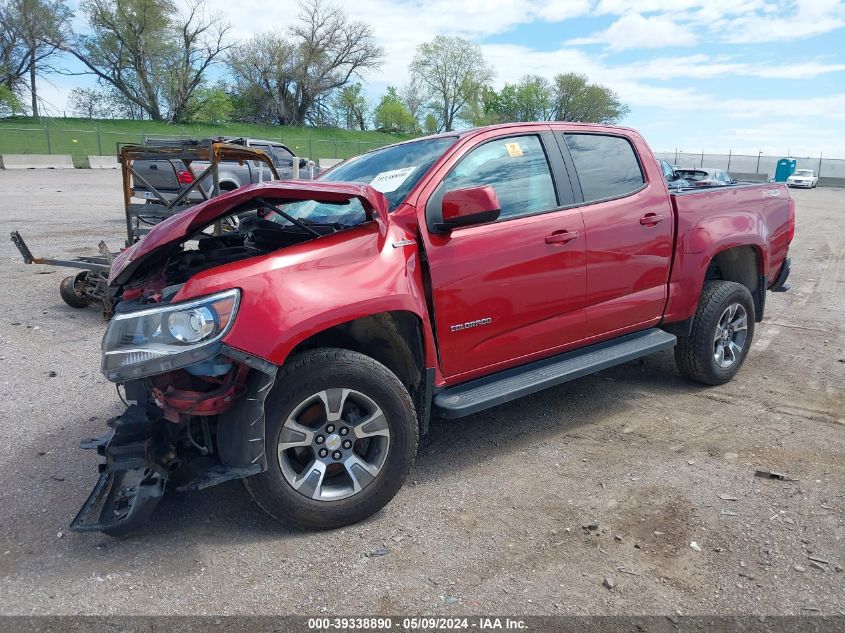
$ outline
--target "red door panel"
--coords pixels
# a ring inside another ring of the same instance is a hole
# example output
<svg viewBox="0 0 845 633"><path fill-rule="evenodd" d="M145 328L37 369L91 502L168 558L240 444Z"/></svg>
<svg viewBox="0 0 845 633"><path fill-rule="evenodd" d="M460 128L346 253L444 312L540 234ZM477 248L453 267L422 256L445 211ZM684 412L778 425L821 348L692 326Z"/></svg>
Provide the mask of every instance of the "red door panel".
<svg viewBox="0 0 845 633"><path fill-rule="evenodd" d="M669 270L672 252L672 210L666 194L654 195L653 188L648 188L627 198L582 207L586 236L587 276L586 307L588 335L593 336L643 323L654 322L660 319L665 304ZM663 215L667 219L655 224L643 224L639 221L647 214Z"/></svg>
<svg viewBox="0 0 845 633"><path fill-rule="evenodd" d="M665 305L673 242L674 216L662 173L643 140L633 132L614 134L585 127L575 130L565 130L559 137L566 146L575 169L585 202L581 208L586 232L586 261L587 271L585 308L587 336L592 337L613 336L624 330L656 324L662 316Z"/></svg>
<svg viewBox="0 0 845 633"><path fill-rule="evenodd" d="M457 230L447 236L432 236L428 256L432 279L437 334L444 374L452 377L570 344L586 338L583 307L585 287L585 245L581 212L575 208L493 224ZM565 230L579 234L571 241L547 243L547 238Z"/></svg>

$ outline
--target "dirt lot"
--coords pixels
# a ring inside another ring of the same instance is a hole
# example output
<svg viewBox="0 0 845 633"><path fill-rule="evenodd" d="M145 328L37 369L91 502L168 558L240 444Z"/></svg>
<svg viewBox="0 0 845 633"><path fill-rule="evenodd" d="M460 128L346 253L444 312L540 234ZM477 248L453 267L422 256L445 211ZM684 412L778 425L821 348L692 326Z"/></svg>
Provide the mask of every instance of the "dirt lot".
<svg viewBox="0 0 845 633"><path fill-rule="evenodd" d="M197 493L171 494L162 502L147 530L125 539L68 533L67 526L95 481L95 455L76 449L78 439L102 433L105 419L122 411L115 389L99 373L99 346L104 324L95 309L75 310L63 305L56 290L64 270L24 265L9 240L1 241L0 396L0 612L7 614L516 613L539 614L772 614L845 613L845 194L845 189L798 190L798 232L793 248L793 291L769 296L765 321L758 326L751 355L737 379L724 387L705 389L683 381L675 371L671 353L662 353L454 423L436 419L421 449L411 481L383 512L363 524L331 533L291 533L261 514L238 481ZM118 173L85 171L0 173L0 219L5 230L20 229L36 254L73 256L91 252L102 237L114 248L121 244L123 223ZM764 480L753 475L758 468L785 472L798 481Z"/></svg>

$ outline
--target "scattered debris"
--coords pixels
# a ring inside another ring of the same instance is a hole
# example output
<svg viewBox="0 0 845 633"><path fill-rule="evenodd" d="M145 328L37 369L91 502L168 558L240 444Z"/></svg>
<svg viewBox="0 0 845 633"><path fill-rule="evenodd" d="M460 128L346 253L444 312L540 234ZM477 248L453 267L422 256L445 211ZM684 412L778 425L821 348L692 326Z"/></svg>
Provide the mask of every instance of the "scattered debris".
<svg viewBox="0 0 845 633"><path fill-rule="evenodd" d="M695 460L689 460L687 461L688 465L694 465L696 463Z"/></svg>
<svg viewBox="0 0 845 633"><path fill-rule="evenodd" d="M804 566L795 564L793 568L796 572L798 572L802 573L806 571L806 569Z"/></svg>
<svg viewBox="0 0 845 633"><path fill-rule="evenodd" d="M728 510L722 509L720 513L723 516L737 516L738 514L737 512L730 510Z"/></svg>
<svg viewBox="0 0 845 633"><path fill-rule="evenodd" d="M446 596L444 600L445 605L448 606L455 604L459 602L458 598L453 596Z"/></svg>
<svg viewBox="0 0 845 633"><path fill-rule="evenodd" d="M809 555L808 558L811 562L812 561L826 565L830 565L830 561L827 560L816 556Z"/></svg>
<svg viewBox="0 0 845 633"><path fill-rule="evenodd" d="M697 552L701 552L702 550L698 543L694 541L690 542L690 548Z"/></svg>
<svg viewBox="0 0 845 633"><path fill-rule="evenodd" d="M639 573L632 570L629 570L623 567L617 567L618 571L625 574L642 577L642 574Z"/></svg>
<svg viewBox="0 0 845 633"><path fill-rule="evenodd" d="M732 495L726 494L719 494L718 496L720 500L727 501L737 501L738 499L737 497Z"/></svg>
<svg viewBox="0 0 845 633"><path fill-rule="evenodd" d="M615 540L622 543L623 539L621 535L616 534L615 536L614 534L614 540Z"/></svg>
<svg viewBox="0 0 845 633"><path fill-rule="evenodd" d="M62 538L64 536L63 531L58 531L57 536L57 538Z"/></svg>
<svg viewBox="0 0 845 633"><path fill-rule="evenodd" d="M755 476L762 478L776 479L784 481L798 481L798 479L790 477L784 473L779 472L775 471L761 470L757 469L759 470L755 470Z"/></svg>
<svg viewBox="0 0 845 633"><path fill-rule="evenodd" d="M605 577L603 582L603 586L610 590L612 590L616 587L615 582L613 578L608 576L609 577Z"/></svg>
<svg viewBox="0 0 845 633"><path fill-rule="evenodd" d="M384 556L389 554L390 550L385 547L381 547L367 554L368 557L377 557Z"/></svg>
<svg viewBox="0 0 845 633"><path fill-rule="evenodd" d="M815 561L811 560L809 564L812 567L819 570L823 571L827 571L827 567L824 565Z"/></svg>

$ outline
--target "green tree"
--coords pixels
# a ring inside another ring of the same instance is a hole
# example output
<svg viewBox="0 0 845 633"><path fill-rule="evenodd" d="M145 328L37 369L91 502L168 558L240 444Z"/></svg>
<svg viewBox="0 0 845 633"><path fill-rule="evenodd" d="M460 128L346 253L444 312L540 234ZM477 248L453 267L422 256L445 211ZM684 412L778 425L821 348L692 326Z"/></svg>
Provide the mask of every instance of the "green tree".
<svg viewBox="0 0 845 633"><path fill-rule="evenodd" d="M409 68L412 77L418 80L431 102L431 107L439 122L438 130L452 131L459 114L477 91L479 86L488 84L493 78L494 72L484 59L480 48L477 44L458 37L437 36L430 42L419 45Z"/></svg>
<svg viewBox="0 0 845 633"><path fill-rule="evenodd" d="M0 0L0 84L19 95L27 89L29 93L32 116L39 117L39 104L37 90L37 77L45 73L56 72L47 64L58 52L67 37L71 13L61 0Z"/></svg>
<svg viewBox="0 0 845 633"><path fill-rule="evenodd" d="M218 15L209 15L205 8L205 0L189 0L180 10L173 0L84 0L80 6L89 26L88 32L75 36L64 49L82 62L89 73L95 75L101 83L111 86L128 101L138 106L154 120L182 121L186 118L195 93L202 83L208 69L230 47L225 40L230 26Z"/></svg>
<svg viewBox="0 0 845 633"><path fill-rule="evenodd" d="M359 82L354 84L342 87L335 97L334 108L341 125L347 129L353 129L366 130L367 107L367 102L362 93L363 87Z"/></svg>
<svg viewBox="0 0 845 633"><path fill-rule="evenodd" d="M557 74L553 80L551 88L552 96L551 108L553 117L558 120L600 123L616 123L627 115L630 110L628 106L622 103L617 94L609 88L598 84L590 84L586 75L575 73Z"/></svg>
<svg viewBox="0 0 845 633"><path fill-rule="evenodd" d="M203 85L195 91L190 110L190 121L218 124L229 121L234 111L234 101L227 91L225 83L220 82L211 86Z"/></svg>
<svg viewBox="0 0 845 633"><path fill-rule="evenodd" d="M428 113L425 118L424 123L424 127L425 133L429 135L437 133L439 125L437 118L433 113Z"/></svg>
<svg viewBox="0 0 845 633"><path fill-rule="evenodd" d="M417 121L402 102L395 87L388 86L387 91L374 111L373 116L374 126L381 131L395 133L415 133L419 127Z"/></svg>
<svg viewBox="0 0 845 633"><path fill-rule="evenodd" d="M23 112L23 107L17 95L5 85L0 84L0 117L16 116Z"/></svg>

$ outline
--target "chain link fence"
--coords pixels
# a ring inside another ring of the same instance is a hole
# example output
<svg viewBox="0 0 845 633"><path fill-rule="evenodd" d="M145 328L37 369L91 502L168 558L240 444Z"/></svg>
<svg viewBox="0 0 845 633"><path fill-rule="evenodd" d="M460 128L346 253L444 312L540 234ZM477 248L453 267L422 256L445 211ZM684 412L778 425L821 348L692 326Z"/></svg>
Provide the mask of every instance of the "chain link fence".
<svg viewBox="0 0 845 633"><path fill-rule="evenodd" d="M116 155L118 143L142 144L145 138L177 140L197 138L190 134L169 135L146 133L141 128L136 132L118 132L102 130L98 127L94 129L69 129L48 126L36 127L13 127L1 126L0 131L0 154L69 154L80 160L90 155ZM310 134L303 137L261 137L262 139L281 143L287 146L298 156L316 159L323 158L345 159L388 144L368 141L315 138Z"/></svg>
<svg viewBox="0 0 845 633"><path fill-rule="evenodd" d="M669 152L655 152L655 156L681 168L699 168L704 167L724 170L741 179L755 179L766 180L774 175L778 160L785 158L796 159L797 169L811 169L821 178L845 179L845 159L817 157L775 156L762 154L750 155L729 153L725 154L694 153L678 151Z"/></svg>

